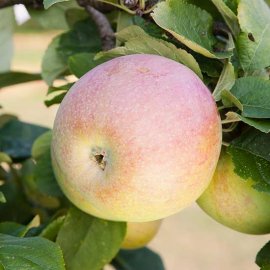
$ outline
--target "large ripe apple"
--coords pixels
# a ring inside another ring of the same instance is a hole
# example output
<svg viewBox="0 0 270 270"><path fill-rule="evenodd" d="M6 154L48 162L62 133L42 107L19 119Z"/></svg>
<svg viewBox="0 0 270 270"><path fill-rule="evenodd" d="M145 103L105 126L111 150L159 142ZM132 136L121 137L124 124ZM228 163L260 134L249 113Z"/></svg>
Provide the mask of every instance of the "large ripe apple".
<svg viewBox="0 0 270 270"><path fill-rule="evenodd" d="M240 232L252 234L261 234L270 233L270 195L260 192L251 187L254 183L253 179L245 180L243 179L234 172L235 167L231 158L228 154L222 152L218 165L211 183L207 189L199 199L198 203L201 208L214 219L222 224Z"/></svg>
<svg viewBox="0 0 270 270"><path fill-rule="evenodd" d="M101 218L119 221L142 222L160 219L173 214L194 202L208 186L217 163L221 145L221 124L215 103L209 91L195 73L183 65L163 57L153 55L139 54L116 58L100 65L84 75L72 88L65 97L59 109L54 123L52 143L52 162L56 177L66 196L81 210Z"/></svg>
<svg viewBox="0 0 270 270"><path fill-rule="evenodd" d="M143 247L147 245L154 237L157 233L160 227L162 220L155 220L157 221L143 222L139 223L135 222L128 222L127 225L127 230L126 235L122 244L121 248L126 249L135 249Z"/></svg>

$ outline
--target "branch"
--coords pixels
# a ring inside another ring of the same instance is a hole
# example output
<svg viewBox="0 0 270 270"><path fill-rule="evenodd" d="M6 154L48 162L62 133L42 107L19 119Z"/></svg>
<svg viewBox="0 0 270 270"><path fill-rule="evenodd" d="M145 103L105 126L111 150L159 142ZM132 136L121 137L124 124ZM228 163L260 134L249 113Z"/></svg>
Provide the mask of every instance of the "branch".
<svg viewBox="0 0 270 270"><path fill-rule="evenodd" d="M111 26L106 16L99 11L93 8L92 6L88 5L85 8L90 15L93 20L96 24L97 27L100 34L102 45L102 50L106 51L111 49L114 48L115 44L115 36Z"/></svg>
<svg viewBox="0 0 270 270"><path fill-rule="evenodd" d="M89 1L81 0L77 0L78 4L86 9L86 10L95 23L98 29L100 36L102 44L102 50L106 51L111 49L115 47L115 36L111 26L110 23L105 15L96 9L91 5Z"/></svg>
<svg viewBox="0 0 270 270"><path fill-rule="evenodd" d="M96 0L88 0L88 4L92 6L94 8L103 13L106 13L111 11L115 9L115 7L109 4L104 3Z"/></svg>
<svg viewBox="0 0 270 270"><path fill-rule="evenodd" d="M41 0L0 0L0 9L7 7L9 7L18 4L23 4L23 5L32 7L36 9L43 9L43 1Z"/></svg>

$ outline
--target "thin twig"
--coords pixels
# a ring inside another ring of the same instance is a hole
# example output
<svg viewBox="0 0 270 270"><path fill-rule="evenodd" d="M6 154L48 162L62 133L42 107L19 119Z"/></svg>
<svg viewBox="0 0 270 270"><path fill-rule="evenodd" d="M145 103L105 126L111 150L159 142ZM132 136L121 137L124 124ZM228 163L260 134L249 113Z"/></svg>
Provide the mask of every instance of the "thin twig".
<svg viewBox="0 0 270 270"><path fill-rule="evenodd" d="M222 145L226 147L228 147L230 144L228 142L222 141Z"/></svg>

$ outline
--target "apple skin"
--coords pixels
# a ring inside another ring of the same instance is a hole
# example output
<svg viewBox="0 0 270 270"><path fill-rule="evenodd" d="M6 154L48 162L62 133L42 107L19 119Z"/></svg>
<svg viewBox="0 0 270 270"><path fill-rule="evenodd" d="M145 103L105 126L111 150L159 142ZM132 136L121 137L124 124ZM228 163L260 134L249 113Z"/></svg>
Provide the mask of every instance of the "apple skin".
<svg viewBox="0 0 270 270"><path fill-rule="evenodd" d="M253 179L244 180L234 172L234 165L230 155L222 151L221 157L218 163L216 171L210 184L206 191L203 194L197 201L199 205L207 214L220 223L230 228L243 233L252 234L263 234L270 233L270 195L258 191L251 187L254 183Z"/></svg>
<svg viewBox="0 0 270 270"><path fill-rule="evenodd" d="M214 101L210 92L195 73L185 66L174 61L160 56L143 54L137 54L116 58L100 65L85 74L68 92L58 110L54 124L51 149L52 163L56 178L65 195L81 210L98 217L115 221L144 222L161 219L175 213L188 206L198 198L209 184L217 163L221 146L221 121Z"/></svg>
<svg viewBox="0 0 270 270"><path fill-rule="evenodd" d="M134 222L128 222L127 225L127 232L121 247L123 249L135 249L140 248L145 246L152 240L159 230L162 220L155 220L157 221L144 222L140 223Z"/></svg>

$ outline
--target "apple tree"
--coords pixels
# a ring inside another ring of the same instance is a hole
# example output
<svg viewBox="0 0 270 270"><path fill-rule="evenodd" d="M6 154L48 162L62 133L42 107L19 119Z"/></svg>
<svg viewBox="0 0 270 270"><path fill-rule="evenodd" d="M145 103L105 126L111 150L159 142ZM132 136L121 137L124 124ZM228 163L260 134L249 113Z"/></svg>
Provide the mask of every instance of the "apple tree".
<svg viewBox="0 0 270 270"><path fill-rule="evenodd" d="M49 86L44 102L47 107L60 104L74 84L85 74L100 65L118 57L137 54L159 55L187 67L207 86L214 100L222 125L222 147L220 160L213 181L220 178L217 174L226 175L228 188L235 199L226 198L243 211L249 211L247 202L255 202L258 209L243 217L237 211L233 213L222 207L214 209L215 202L210 197L220 191L209 188L197 202L211 216L221 223L236 230L255 234L270 233L270 204L270 102L270 15L269 0L160 0L0 0L0 88L31 81L42 80ZM0 269L24 270L31 269L82 269L101 270L109 265L120 270L165 269L160 256L144 246L155 234L160 224L154 225L145 240L138 245L139 249L125 250L130 243L123 245L129 236L130 222L102 219L84 212L69 201L64 190L59 186L52 162L51 146L53 131L45 127L23 122L16 116L1 112L0 119ZM41 74L9 69L12 56L12 36L14 28L14 14L12 5L24 4L30 14L32 23L46 29L55 29L60 32L50 43L42 58ZM255 255L257 265L262 269L270 269L270 241ZM227 196L225 188L218 197ZM234 221L226 219L234 213ZM231 173L224 173L223 164ZM244 201L238 199L242 193ZM248 189L243 186L250 182Z"/></svg>

